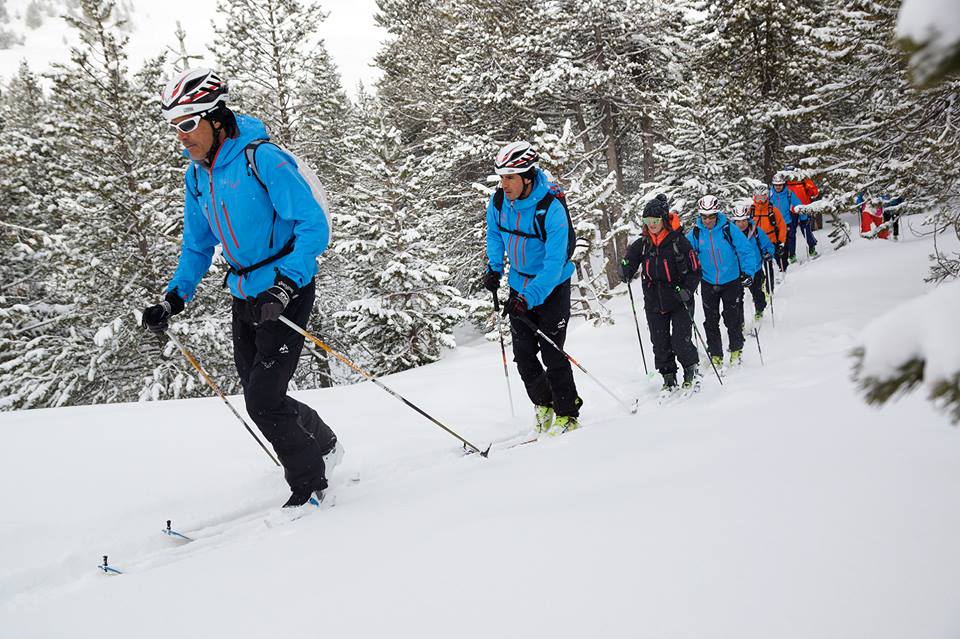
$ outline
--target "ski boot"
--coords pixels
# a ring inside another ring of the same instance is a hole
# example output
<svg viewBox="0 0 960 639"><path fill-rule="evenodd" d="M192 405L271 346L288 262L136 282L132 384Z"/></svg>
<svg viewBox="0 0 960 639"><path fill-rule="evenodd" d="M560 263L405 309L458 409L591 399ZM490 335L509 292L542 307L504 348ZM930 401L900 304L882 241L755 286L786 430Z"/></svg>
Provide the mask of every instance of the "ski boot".
<svg viewBox="0 0 960 639"><path fill-rule="evenodd" d="M793 255L789 256L788 260L790 264L796 264L798 260L796 256L797 255Z"/></svg>
<svg viewBox="0 0 960 639"><path fill-rule="evenodd" d="M663 376L663 384L659 393L659 401L662 402L670 398L676 391L678 387L677 384L677 378L676 373L665 373Z"/></svg>
<svg viewBox="0 0 960 639"><path fill-rule="evenodd" d="M543 406L537 405L535 408L535 422L534 429L537 434L544 433L549 431L554 421L554 411L552 407L548 406Z"/></svg>
<svg viewBox="0 0 960 639"><path fill-rule="evenodd" d="M710 356L711 362L715 367L719 368L723 366L723 359L721 355Z"/></svg>
<svg viewBox="0 0 960 639"><path fill-rule="evenodd" d="M754 320L757 322L761 321L763 317L763 311L756 311L754 315Z"/></svg>
<svg viewBox="0 0 960 639"><path fill-rule="evenodd" d="M730 352L729 363L730 367L736 367L742 365L742 350L735 350Z"/></svg>
<svg viewBox="0 0 960 639"><path fill-rule="evenodd" d="M696 365L693 365L684 369L683 382L681 388L681 393L683 397L687 397L699 391L701 386L702 375L700 374Z"/></svg>
<svg viewBox="0 0 960 639"><path fill-rule="evenodd" d="M576 417L560 415L556 417L546 435L553 437L579 428L578 421Z"/></svg>
<svg viewBox="0 0 960 639"><path fill-rule="evenodd" d="M819 255L819 254L814 247L810 247L808 251L808 256L813 259L815 259L820 256Z"/></svg>

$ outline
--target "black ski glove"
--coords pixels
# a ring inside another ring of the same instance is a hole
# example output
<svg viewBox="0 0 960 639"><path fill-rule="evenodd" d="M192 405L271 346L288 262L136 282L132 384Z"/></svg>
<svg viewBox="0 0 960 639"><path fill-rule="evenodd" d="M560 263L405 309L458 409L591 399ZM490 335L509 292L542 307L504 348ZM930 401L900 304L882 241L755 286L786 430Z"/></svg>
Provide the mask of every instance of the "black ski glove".
<svg viewBox="0 0 960 639"><path fill-rule="evenodd" d="M508 299L508 300L504 306L502 314L505 316L509 314L510 315L519 317L525 315L528 310L527 302L523 296L518 295Z"/></svg>
<svg viewBox="0 0 960 639"><path fill-rule="evenodd" d="M741 279L740 277L741 284L745 287L750 287L753 282L753 278L745 274L741 274Z"/></svg>
<svg viewBox="0 0 960 639"><path fill-rule="evenodd" d="M257 325L270 321L276 321L281 315L289 303L293 299L298 288L294 282L278 273L274 285L261 293L254 299L254 317Z"/></svg>
<svg viewBox="0 0 960 639"><path fill-rule="evenodd" d="M636 274L640 264L633 263L625 257L620 264L620 278L622 282L627 283L631 281Z"/></svg>
<svg viewBox="0 0 960 639"><path fill-rule="evenodd" d="M784 245L781 243L777 243L775 247L775 256L778 260L782 257L784 250Z"/></svg>
<svg viewBox="0 0 960 639"><path fill-rule="evenodd" d="M681 287L677 287L677 292L681 301L685 304L687 304L691 301L692 297L691 292L686 289Z"/></svg>
<svg viewBox="0 0 960 639"><path fill-rule="evenodd" d="M488 267L488 268L483 277L482 283L484 288L491 292L495 292L499 289L502 273L494 271Z"/></svg>
<svg viewBox="0 0 960 639"><path fill-rule="evenodd" d="M764 262L772 262L774 258L775 257L767 253L765 253L762 258Z"/></svg>
<svg viewBox="0 0 960 639"><path fill-rule="evenodd" d="M184 300L180 296L175 289L166 294L163 301L159 304L150 306L144 309L141 321L142 327L158 334L163 333L168 329L168 321L171 316L178 314L184 310L185 306Z"/></svg>

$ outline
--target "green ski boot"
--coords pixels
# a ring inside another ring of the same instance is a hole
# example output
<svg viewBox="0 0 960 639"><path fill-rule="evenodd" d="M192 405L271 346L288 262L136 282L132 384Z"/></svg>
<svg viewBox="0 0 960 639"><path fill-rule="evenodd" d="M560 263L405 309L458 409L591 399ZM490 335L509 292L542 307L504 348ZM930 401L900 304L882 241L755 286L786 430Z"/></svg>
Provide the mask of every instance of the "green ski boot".
<svg viewBox="0 0 960 639"><path fill-rule="evenodd" d="M549 431L554 420L554 412L553 407L536 405L535 408L535 418L536 422L534 428L536 433L545 433Z"/></svg>
<svg viewBox="0 0 960 639"><path fill-rule="evenodd" d="M577 429L579 426L577 418L569 416L557 416L553 423L552 427L547 431L547 435L552 437Z"/></svg>
<svg viewBox="0 0 960 639"><path fill-rule="evenodd" d="M737 350L735 351L730 351L730 366L733 367L738 366L742 364L742 350Z"/></svg>

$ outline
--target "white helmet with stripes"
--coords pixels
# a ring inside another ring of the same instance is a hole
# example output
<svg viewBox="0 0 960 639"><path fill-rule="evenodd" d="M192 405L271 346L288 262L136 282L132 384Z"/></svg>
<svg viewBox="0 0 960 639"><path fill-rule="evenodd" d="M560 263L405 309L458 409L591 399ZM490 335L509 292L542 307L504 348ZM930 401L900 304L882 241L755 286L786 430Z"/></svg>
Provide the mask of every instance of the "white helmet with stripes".
<svg viewBox="0 0 960 639"><path fill-rule="evenodd" d="M733 211L728 218L733 221L744 220L749 220L750 218L748 208L746 204L738 204L734 206Z"/></svg>
<svg viewBox="0 0 960 639"><path fill-rule="evenodd" d="M516 141L508 144L501 148L495 158L495 170L498 175L518 174L523 173L536 166L539 155L535 149L526 141Z"/></svg>
<svg viewBox="0 0 960 639"><path fill-rule="evenodd" d="M163 90L161 96L161 108L163 116L168 122L183 116L205 113L227 103L228 88L226 82L221 80L215 71L203 67L184 70L170 80Z"/></svg>
<svg viewBox="0 0 960 639"><path fill-rule="evenodd" d="M698 200L697 205L698 214L703 215L716 215L719 211L719 203L716 197L712 195L705 195Z"/></svg>

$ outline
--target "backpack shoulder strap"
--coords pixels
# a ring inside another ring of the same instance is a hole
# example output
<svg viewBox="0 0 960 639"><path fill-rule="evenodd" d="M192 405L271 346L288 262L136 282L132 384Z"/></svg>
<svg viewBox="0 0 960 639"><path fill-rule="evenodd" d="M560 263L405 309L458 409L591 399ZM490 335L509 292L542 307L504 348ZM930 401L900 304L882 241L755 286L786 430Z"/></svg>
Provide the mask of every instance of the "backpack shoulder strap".
<svg viewBox="0 0 960 639"><path fill-rule="evenodd" d="M256 151L263 143L270 143L270 141L266 139L260 139L250 142L244 149L246 160L252 174L264 190L268 190L265 183L261 177L255 160Z"/></svg>
<svg viewBox="0 0 960 639"><path fill-rule="evenodd" d="M493 198L493 202L495 209L501 213L504 199L504 193L502 188L498 187L495 192Z"/></svg>

